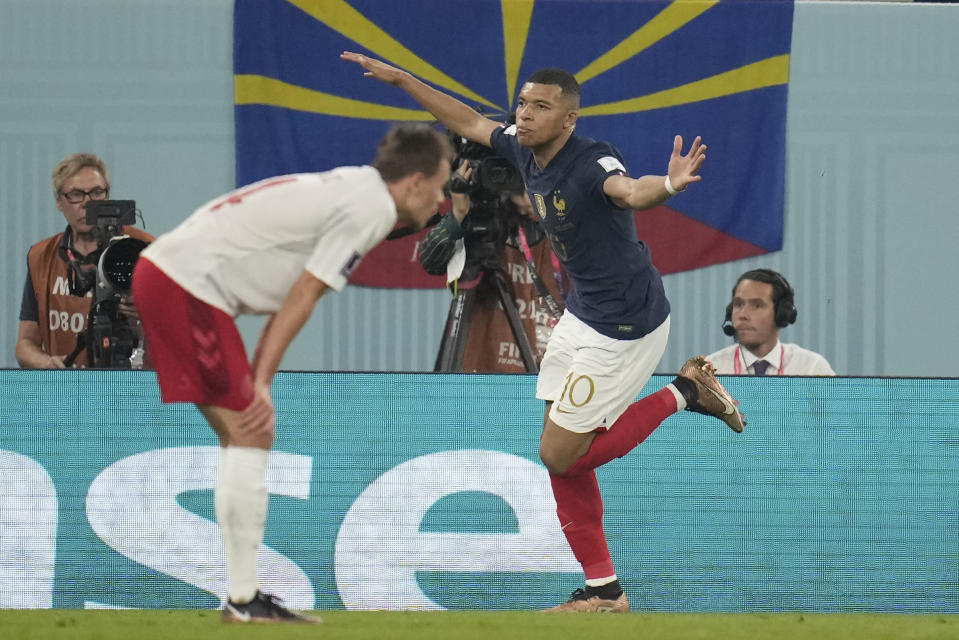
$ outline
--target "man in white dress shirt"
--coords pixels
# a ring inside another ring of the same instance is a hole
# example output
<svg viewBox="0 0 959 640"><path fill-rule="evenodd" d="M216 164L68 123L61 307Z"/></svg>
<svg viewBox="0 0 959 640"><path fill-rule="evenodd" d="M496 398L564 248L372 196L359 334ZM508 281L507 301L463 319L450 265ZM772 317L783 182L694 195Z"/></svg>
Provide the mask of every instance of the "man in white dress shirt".
<svg viewBox="0 0 959 640"><path fill-rule="evenodd" d="M794 344L779 342L779 330L795 322L797 315L793 289L782 275L770 269L755 269L740 276L733 290L731 303L727 306L723 330L726 335L735 336L735 343L706 357L715 366L717 374L757 375L831 376L836 374L823 356Z"/></svg>
<svg viewBox="0 0 959 640"><path fill-rule="evenodd" d="M384 239L397 222L421 229L444 198L443 189L449 178L452 148L444 135L425 125L397 125L386 134L371 165L269 178L236 190L201 206L177 228L159 238L142 253L133 276L133 291L153 360L163 402L193 402L219 438L221 446L214 495L215 514L225 545L229 593L222 613L224 622L316 622L281 605L277 597L259 591L255 557L263 539L267 511L266 470L274 434L274 413L270 384L286 349L309 317L318 299L329 290L340 291L363 255ZM247 313L268 317L250 362L233 318Z"/></svg>

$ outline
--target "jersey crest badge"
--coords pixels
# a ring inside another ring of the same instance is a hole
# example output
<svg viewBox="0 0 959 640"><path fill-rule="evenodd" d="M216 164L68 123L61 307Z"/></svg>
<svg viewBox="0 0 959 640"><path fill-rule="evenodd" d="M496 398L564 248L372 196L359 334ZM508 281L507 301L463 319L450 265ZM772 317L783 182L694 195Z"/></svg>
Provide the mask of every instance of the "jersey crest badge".
<svg viewBox="0 0 959 640"><path fill-rule="evenodd" d="M562 217L566 215L566 209L565 211L566 204L565 199L559 198L559 191L554 192L553 199L553 205L555 209L558 216Z"/></svg>
<svg viewBox="0 0 959 640"><path fill-rule="evenodd" d="M535 193L533 195L533 203L535 206L537 211L541 218L545 219L546 215L546 208L545 201L541 194Z"/></svg>

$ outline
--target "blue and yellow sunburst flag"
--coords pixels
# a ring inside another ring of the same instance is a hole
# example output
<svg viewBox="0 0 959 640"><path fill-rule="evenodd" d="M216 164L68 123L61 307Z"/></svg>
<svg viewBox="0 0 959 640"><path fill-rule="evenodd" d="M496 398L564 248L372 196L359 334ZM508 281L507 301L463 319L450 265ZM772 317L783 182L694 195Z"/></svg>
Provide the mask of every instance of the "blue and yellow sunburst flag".
<svg viewBox="0 0 959 640"><path fill-rule="evenodd" d="M573 72L583 88L577 134L610 141L624 154L631 176L665 173L674 133L682 135L686 146L698 134L709 147L700 182L657 209L637 214L638 229L661 272L670 273L779 250L783 241L786 106L793 10L792 1L758 0L410 0L236 0L234 58L237 185L284 173L325 170L336 166L368 163L382 134L396 121L432 122L433 118L401 90L362 76L362 69L337 57L344 50L363 52L404 69L499 121L506 119L524 79L539 67L558 66ZM353 276L353 283L375 286L443 286L443 279L426 276L412 258L418 235L376 247Z"/></svg>

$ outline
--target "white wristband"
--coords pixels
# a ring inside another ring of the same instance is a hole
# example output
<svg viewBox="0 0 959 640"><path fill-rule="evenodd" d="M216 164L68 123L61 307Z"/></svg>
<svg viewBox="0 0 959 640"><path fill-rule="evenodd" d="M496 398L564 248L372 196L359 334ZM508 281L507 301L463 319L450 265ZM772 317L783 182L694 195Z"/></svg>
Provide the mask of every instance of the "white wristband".
<svg viewBox="0 0 959 640"><path fill-rule="evenodd" d="M680 192L674 188L671 183L668 175L666 175L664 185L666 190L671 197L675 195Z"/></svg>

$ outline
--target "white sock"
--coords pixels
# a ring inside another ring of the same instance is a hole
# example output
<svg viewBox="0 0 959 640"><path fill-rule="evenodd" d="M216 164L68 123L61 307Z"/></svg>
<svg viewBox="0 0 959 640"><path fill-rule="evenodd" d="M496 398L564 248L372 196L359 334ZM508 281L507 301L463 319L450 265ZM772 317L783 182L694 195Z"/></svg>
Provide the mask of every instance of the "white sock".
<svg viewBox="0 0 959 640"><path fill-rule="evenodd" d="M225 547L229 585L228 594L230 600L237 603L249 602L255 595L258 585L256 566L257 551L263 539L268 498L265 486L265 474L270 451L260 448L231 446L221 450L215 493L215 512Z"/></svg>
<svg viewBox="0 0 959 640"><path fill-rule="evenodd" d="M589 579L585 581L587 586L595 587L599 587L610 583L616 580L618 577L614 574L611 576L594 579Z"/></svg>
<svg viewBox="0 0 959 640"><path fill-rule="evenodd" d="M227 500L226 496L228 487L227 476L229 448L221 447L219 450L219 454L216 479L214 491L214 508L215 518L221 532L221 536L225 539L229 536L228 531L230 524L227 514Z"/></svg>
<svg viewBox="0 0 959 640"><path fill-rule="evenodd" d="M687 403L685 399L679 390L674 384L670 383L666 386L672 393L676 397L677 407L677 411L684 411L687 407Z"/></svg>

